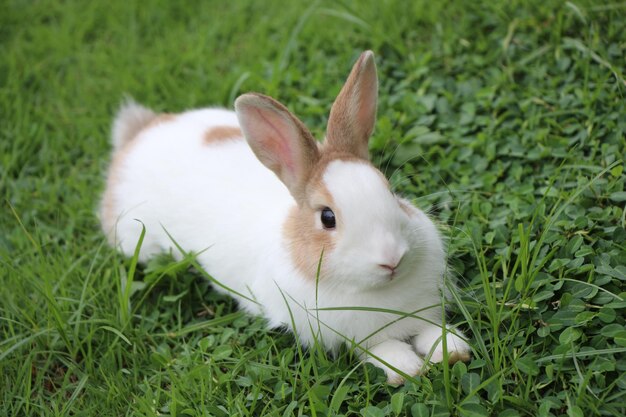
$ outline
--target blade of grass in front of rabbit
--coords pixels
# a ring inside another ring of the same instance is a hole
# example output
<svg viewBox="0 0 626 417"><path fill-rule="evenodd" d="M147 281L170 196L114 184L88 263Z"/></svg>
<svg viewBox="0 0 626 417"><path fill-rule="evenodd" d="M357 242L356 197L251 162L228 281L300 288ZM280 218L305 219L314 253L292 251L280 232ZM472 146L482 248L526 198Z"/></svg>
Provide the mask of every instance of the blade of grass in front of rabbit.
<svg viewBox="0 0 626 417"><path fill-rule="evenodd" d="M304 376L304 371L303 367L304 361L304 354L302 349L301 344L294 317L293 312L285 294L276 281L274 283L279 291L287 309L289 315L294 337L296 341L296 347L300 361L299 368L302 372ZM307 380L304 377L303 380ZM313 371L316 373L316 370ZM303 308L302 306L299 307Z"/></svg>
<svg viewBox="0 0 626 417"><path fill-rule="evenodd" d="M152 279L146 289L144 289L143 294L139 301L134 303L133 314L136 314L139 308L143 303L146 299L152 290L164 277L169 275L173 272L181 269L181 265L193 266L192 265L193 254L188 254L183 257L180 261L176 261L167 265L167 267L158 275L156 279Z"/></svg>
<svg viewBox="0 0 626 417"><path fill-rule="evenodd" d="M118 298L119 300L122 330L129 324L130 320L129 312L131 308L130 303L130 298L132 286L141 248L142 246L146 231L145 225L139 219L134 219L141 224L142 229L133 253L128 272L125 279L122 277L120 281L120 286L118 294Z"/></svg>
<svg viewBox="0 0 626 417"><path fill-rule="evenodd" d="M415 381L415 379L376 355L374 355L365 347L360 344L360 343L349 338L332 327L321 321L319 322L334 333L342 338L348 343L354 344L357 348L368 356L372 357L399 374L408 380ZM389 313L404 316L399 319L402 319L410 316L427 322L434 325L438 325L436 323L421 317L414 316L409 313L389 309L366 307L329 307L325 308L320 308L319 311L369 311ZM292 311L288 303L282 290L279 288L284 299L287 304L288 309L294 328L294 332L297 336L295 329L295 323L293 317ZM312 314L307 309L291 296L288 295L290 299L306 312L306 313L310 315Z"/></svg>
<svg viewBox="0 0 626 417"><path fill-rule="evenodd" d="M315 337L317 341L317 336L319 336L323 345L324 345L323 341L323 337L321 331L319 315L319 305L318 301L319 291L319 281L322 261L324 254L324 248L322 248L318 263L316 272L315 291L315 308L316 312L317 330L317 334Z"/></svg>
<svg viewBox="0 0 626 417"><path fill-rule="evenodd" d="M448 359L447 332L445 303L446 299L443 293L441 294L442 306L441 312L442 322L442 333L439 339L441 340L443 352L443 368L444 388L448 409L451 410L453 406L453 401L451 389L452 383L451 384L450 365ZM429 359L439 342L439 340L434 343L429 354Z"/></svg>
<svg viewBox="0 0 626 417"><path fill-rule="evenodd" d="M189 256L191 265L195 267L200 273L213 283L226 290L227 291L256 304L259 305L259 302L254 299L247 296L229 287L222 283L218 280L211 276L198 262L195 256L184 250L172 236L163 225L161 225L164 231L172 242L181 253L184 256Z"/></svg>

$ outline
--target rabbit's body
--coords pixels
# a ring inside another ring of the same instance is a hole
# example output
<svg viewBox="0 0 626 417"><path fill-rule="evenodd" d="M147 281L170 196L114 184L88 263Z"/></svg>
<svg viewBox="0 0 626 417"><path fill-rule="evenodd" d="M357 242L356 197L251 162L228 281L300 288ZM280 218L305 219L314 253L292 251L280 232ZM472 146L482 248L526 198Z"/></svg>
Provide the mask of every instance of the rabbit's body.
<svg viewBox="0 0 626 417"><path fill-rule="evenodd" d="M441 332L443 276L445 268L445 252L436 228L424 213L391 193L386 179L367 160L367 138L373 127L373 113L365 87L372 89L373 59L364 53L334 107L329 122L329 136L323 145L316 144L304 126L281 105L264 96L246 95L236 101L237 113L219 109L194 110L179 115L159 116L133 103L122 109L114 125L115 151L101 213L103 228L127 256L134 252L143 224L146 232L139 259L144 260L162 251L177 253L172 238L186 251L198 253L198 261L209 274L231 290L242 308L267 318L271 326L286 326L296 331L302 344L311 345L316 338L332 351L343 342L358 342L369 361L384 369L391 383L404 379L393 368L410 375L418 373L423 363L416 353L426 356L435 344L431 360L442 360ZM457 336L447 333L451 361L468 357L468 345ZM359 107L351 103L350 79L358 88ZM354 131L366 142L353 145L344 133ZM355 121L348 129L344 122L354 117Z"/></svg>
<svg viewBox="0 0 626 417"><path fill-rule="evenodd" d="M242 136L207 143L206 136L214 127L238 126L234 112L216 109L205 109L181 114L147 127L121 149L123 155L116 168L119 176L109 198L112 209L103 222L109 231L116 229L115 239L125 254L132 255L143 225L146 231L139 259L145 261L155 254L167 251L175 246L168 234L188 251L201 254L197 257L209 274L222 280L225 285L238 292L250 296L250 277L276 275L275 266L270 260L278 256L280 241L267 239L263 242L257 237L275 235L280 229L293 198L275 175L258 161ZM249 312L260 313L257 305L242 298L240 302ZM263 221L259 221L259 212L264 212Z"/></svg>

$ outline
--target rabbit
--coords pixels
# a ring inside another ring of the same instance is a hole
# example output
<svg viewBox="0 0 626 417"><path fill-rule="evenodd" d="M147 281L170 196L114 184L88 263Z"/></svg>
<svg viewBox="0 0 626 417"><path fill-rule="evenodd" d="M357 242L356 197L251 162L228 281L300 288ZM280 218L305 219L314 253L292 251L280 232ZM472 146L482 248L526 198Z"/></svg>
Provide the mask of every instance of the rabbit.
<svg viewBox="0 0 626 417"><path fill-rule="evenodd" d="M435 363L445 358L441 334L445 335L449 362L470 359L470 347L461 333L450 326L442 331L443 309L441 305L447 256L439 232L428 216L405 199L392 193L387 179L369 160L368 141L375 124L378 88L377 71L372 51L362 53L332 106L323 143L317 142L304 124L283 105L267 96L251 92L237 97L233 111L214 108L187 111L181 114L158 114L131 101L122 106L112 126L113 154L100 211L101 226L112 244L129 256L133 254L143 227L145 234L138 259L143 262L159 252L183 250L197 254L197 262L223 286L215 289L230 293L247 313L263 316L270 327L285 326L294 332L304 347L320 342L329 352L336 352L343 342L356 347L359 357L383 369L390 384L400 384L425 370L425 356Z"/></svg>

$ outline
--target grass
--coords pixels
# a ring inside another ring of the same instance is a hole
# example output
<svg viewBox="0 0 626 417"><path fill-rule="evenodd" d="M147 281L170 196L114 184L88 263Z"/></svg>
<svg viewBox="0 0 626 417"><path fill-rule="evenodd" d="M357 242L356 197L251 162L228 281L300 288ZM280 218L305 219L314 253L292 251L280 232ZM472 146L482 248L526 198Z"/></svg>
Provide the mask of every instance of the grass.
<svg viewBox="0 0 626 417"><path fill-rule="evenodd" d="M0 206L0 415L56 415L341 416L621 416L626 414L626 213L625 208L626 102L625 97L626 4L583 1L476 1L284 2L48 1L4 1L0 18ZM239 313L231 300L216 294L188 258L176 263L164 256L142 266L107 247L95 214L109 152L109 128L113 112L126 93L155 109L173 111L208 105L230 106L237 94L252 90L267 93L288 104L321 138L330 104L359 52L369 48L377 53L381 83L379 118L371 146L374 162L385 171L398 191L432 213L448 237L452 282L459 284L449 304L451 320L471 335L473 358L468 364L438 365L400 388L386 385L381 371L360 364L347 348L335 359L318 350L303 353L290 334L265 328L262 320Z"/></svg>

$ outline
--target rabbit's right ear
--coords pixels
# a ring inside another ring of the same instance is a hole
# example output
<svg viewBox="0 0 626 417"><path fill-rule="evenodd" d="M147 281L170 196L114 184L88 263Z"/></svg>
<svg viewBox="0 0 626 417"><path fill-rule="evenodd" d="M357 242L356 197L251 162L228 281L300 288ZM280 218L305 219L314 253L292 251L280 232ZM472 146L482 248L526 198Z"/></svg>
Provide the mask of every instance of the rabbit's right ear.
<svg viewBox="0 0 626 417"><path fill-rule="evenodd" d="M284 106L270 97L254 93L249 93L238 97L235 103L235 110L244 135L249 145L259 160L268 168L273 171L286 186L298 203L303 202L306 184L313 169L320 157L316 141L303 123Z"/></svg>
<svg viewBox="0 0 626 417"><path fill-rule="evenodd" d="M327 127L326 145L336 151L349 153L365 160L369 160L368 144L369 138L373 131L376 119L378 85L376 68L373 51L366 51L361 54L339 94L332 106Z"/></svg>

